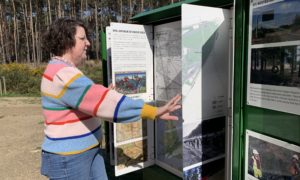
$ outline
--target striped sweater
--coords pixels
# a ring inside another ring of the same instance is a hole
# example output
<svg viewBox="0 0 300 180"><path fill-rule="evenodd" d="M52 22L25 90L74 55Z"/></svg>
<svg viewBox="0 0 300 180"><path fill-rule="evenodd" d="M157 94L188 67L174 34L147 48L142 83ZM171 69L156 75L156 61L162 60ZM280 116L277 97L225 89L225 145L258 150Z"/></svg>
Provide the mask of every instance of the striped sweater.
<svg viewBox="0 0 300 180"><path fill-rule="evenodd" d="M48 152L65 155L81 153L98 145L101 138L101 128L100 121L97 117L109 121L119 123L132 122L141 119L155 119L156 108L145 104L143 100L135 100L125 96L113 90L110 90L99 84L95 84L78 69L74 66L60 60L52 59L49 63L43 75L41 84L42 104L45 128L45 136L42 149Z"/></svg>

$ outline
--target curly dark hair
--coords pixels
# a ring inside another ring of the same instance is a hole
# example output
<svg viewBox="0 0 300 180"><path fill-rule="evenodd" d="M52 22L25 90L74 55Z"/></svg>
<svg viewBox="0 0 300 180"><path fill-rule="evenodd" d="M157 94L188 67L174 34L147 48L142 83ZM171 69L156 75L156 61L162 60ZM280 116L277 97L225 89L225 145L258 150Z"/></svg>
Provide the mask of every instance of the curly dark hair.
<svg viewBox="0 0 300 180"><path fill-rule="evenodd" d="M44 50L49 52L57 56L62 56L66 51L74 46L75 46L75 39L76 27L80 26L84 28L86 33L87 33L87 29L83 22L79 20L63 18L58 18L60 19L55 20L48 28L46 32L43 34L42 41L42 46Z"/></svg>

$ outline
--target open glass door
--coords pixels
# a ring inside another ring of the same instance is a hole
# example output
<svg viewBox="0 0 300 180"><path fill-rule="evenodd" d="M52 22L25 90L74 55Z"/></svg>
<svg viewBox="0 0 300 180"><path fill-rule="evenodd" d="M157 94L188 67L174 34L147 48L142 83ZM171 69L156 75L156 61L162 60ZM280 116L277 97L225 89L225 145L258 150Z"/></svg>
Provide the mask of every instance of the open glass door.
<svg viewBox="0 0 300 180"><path fill-rule="evenodd" d="M208 7L184 4L182 7L182 88L183 101L182 99L183 135L183 175L184 179L215 179L217 180L224 179L225 141L225 124L227 117L228 100L229 78L229 63L230 59L229 38L230 20L231 14L230 10Z"/></svg>
<svg viewBox="0 0 300 180"><path fill-rule="evenodd" d="M181 77L181 69L182 65L181 56L181 21L177 21L154 26L154 52L155 96L155 100L158 105L166 103L170 99L177 94L181 94L181 88L182 84ZM175 112L179 119L178 121L166 121L157 119L155 125L156 144L155 142L156 154L156 164L180 177L182 176L182 110L180 109Z"/></svg>

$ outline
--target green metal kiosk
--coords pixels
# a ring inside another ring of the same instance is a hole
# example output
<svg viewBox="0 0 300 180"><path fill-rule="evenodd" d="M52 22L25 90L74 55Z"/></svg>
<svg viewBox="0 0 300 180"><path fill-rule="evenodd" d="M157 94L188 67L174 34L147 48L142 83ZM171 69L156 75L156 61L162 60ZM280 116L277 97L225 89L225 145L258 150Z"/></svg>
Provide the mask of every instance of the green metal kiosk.
<svg viewBox="0 0 300 180"><path fill-rule="evenodd" d="M216 152L217 159L211 157L205 160L205 134L201 134L200 145L203 149L202 161L197 163L176 162L182 166L182 175L174 173L173 168L159 163L128 174L115 177L113 167L107 164L109 179L157 179L232 179L236 180L265 179L300 179L300 169L294 168L300 165L300 63L300 2L296 0L193 0L187 0L136 15L131 20L135 24L159 27L165 24L172 24L183 20L182 13L192 14L193 6L184 6L187 4L204 7L221 8L229 12L226 35L224 37L225 30L210 34L206 43L202 47L202 60L209 59L209 56L225 49L228 60L225 65L221 63L221 69L227 69L226 91L225 116L213 117L219 121L212 121L211 126L217 127L220 120L224 126L213 132L215 136L223 132L219 129L224 129L225 133L219 136L224 138L224 147L219 142L213 143L215 147L224 148L224 158ZM183 136L182 144L186 143L188 147L195 147L198 142L190 135L194 133L189 131L189 135ZM211 30L210 26L201 27L201 23L191 25L181 29L183 34L191 29L208 28L198 33L207 32ZM184 57L188 59L197 57L197 50L193 49L182 40L182 53L193 51L194 55ZM220 86L209 86L210 82L202 79L200 96L204 95L206 84L212 92ZM228 45L220 47L210 43L223 36ZM182 73L188 74L190 79L196 70L190 68L186 72L183 67ZM183 77L181 86L198 83L190 82L188 78ZM217 172L210 170L223 168L223 172L217 176L212 176ZM213 109L217 109L220 99L216 98L213 105ZM200 41L204 39L197 39L197 34L193 34L193 38L189 42ZM208 167L204 165L216 160L221 161ZM107 67L107 59L103 58L103 67ZM107 79L107 69L104 68L104 79ZM102 55L106 54L107 49L103 48ZM212 47L219 47L213 51L208 49ZM187 15L186 19L196 17ZM106 47L106 43L102 43L102 47ZM211 152L215 152L214 148L210 150ZM204 51L209 52L204 56ZM104 33L102 39L106 39ZM222 168L218 166L221 162ZM192 64L197 68L197 64ZM200 131L205 131L205 127ZM206 109L201 107L202 111ZM182 121L186 121L185 117Z"/></svg>

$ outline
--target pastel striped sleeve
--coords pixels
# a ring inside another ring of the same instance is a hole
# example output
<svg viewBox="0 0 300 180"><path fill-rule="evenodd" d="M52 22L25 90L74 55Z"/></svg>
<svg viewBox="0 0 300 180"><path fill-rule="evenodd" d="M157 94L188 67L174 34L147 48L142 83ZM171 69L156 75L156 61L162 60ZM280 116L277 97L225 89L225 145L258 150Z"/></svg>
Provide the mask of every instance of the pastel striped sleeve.
<svg viewBox="0 0 300 180"><path fill-rule="evenodd" d="M99 108L96 115L102 117L106 119L110 119L112 117L113 122L133 122L142 119L154 119L156 114L156 108L149 105L146 105L143 100L139 99L133 99L119 93L113 90L109 90L107 94Z"/></svg>
<svg viewBox="0 0 300 180"><path fill-rule="evenodd" d="M67 67L59 71L56 76L58 81L61 81L62 85L59 98L66 104L71 107L79 110L85 113L93 116L97 116L109 121L118 122L131 122L136 121L142 118L154 119L156 112L156 108L145 104L143 100L136 100L125 96L113 90L110 90L101 85L93 83L90 79L83 75L80 71L73 67Z"/></svg>

